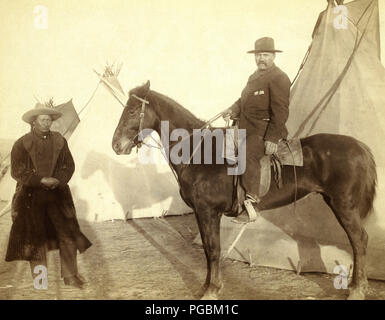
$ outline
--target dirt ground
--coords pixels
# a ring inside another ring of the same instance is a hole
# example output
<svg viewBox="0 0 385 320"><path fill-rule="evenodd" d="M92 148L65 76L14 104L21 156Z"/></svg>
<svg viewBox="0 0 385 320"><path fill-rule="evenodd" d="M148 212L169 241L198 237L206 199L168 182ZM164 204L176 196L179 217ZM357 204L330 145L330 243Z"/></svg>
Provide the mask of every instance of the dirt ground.
<svg viewBox="0 0 385 320"><path fill-rule="evenodd" d="M92 247L83 254L78 256L79 271L90 283L82 290L66 288L60 278L60 267L58 251L49 253L48 290L37 290L33 288L28 262L5 262L4 259L11 222L10 214L0 218L0 299L156 299L197 299L206 274L206 264L203 250L192 243L198 231L194 214L156 219L151 218L125 221L111 221L92 223L80 221L82 230L93 243ZM327 299L338 300L347 298L347 290L338 290L333 287L333 275L311 273L297 275L294 271L280 270L271 268L250 266L246 263L226 259L222 263L224 286L219 298L233 300L274 299L299 299L308 300ZM385 281L369 281L368 299L385 299Z"/></svg>

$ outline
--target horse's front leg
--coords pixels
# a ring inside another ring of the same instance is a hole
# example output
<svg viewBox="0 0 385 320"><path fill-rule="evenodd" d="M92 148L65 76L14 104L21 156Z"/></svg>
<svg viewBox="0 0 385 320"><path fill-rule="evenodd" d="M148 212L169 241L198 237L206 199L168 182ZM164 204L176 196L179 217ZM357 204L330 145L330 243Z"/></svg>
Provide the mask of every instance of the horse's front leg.
<svg viewBox="0 0 385 320"><path fill-rule="evenodd" d="M220 224L221 214L214 210L206 210L208 209L196 212L196 216L202 240L203 246L207 261L207 275L205 283L203 287L203 295L201 299L217 299L219 292L223 286L220 269L220 259L221 255L220 240Z"/></svg>

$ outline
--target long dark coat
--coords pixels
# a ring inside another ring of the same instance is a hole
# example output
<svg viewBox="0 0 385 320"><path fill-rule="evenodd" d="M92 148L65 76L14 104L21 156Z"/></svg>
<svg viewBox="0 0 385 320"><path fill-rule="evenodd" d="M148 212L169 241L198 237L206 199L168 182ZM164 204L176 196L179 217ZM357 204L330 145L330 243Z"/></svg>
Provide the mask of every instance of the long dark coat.
<svg viewBox="0 0 385 320"><path fill-rule="evenodd" d="M246 129L246 135L256 134L263 137L266 140L276 143L281 139L287 138L288 132L285 125L289 114L290 80L286 74L280 69L274 65L266 71L257 71L250 76L246 86L243 90L240 98L235 102L231 108L235 114L239 116L239 128Z"/></svg>
<svg viewBox="0 0 385 320"><path fill-rule="evenodd" d="M32 133L28 133L16 141L11 152L11 175L17 182L16 191L12 202L13 217L14 221L11 229L6 257L5 261L22 260L40 260L39 252L38 248L45 244L49 250L58 249L58 240L56 235L56 231L51 221L45 215L37 200L36 194L39 188L43 188L40 182L41 178L36 174L36 159L37 153ZM75 169L74 162L66 141L58 132L51 132L53 141L53 158L51 172L51 176L57 178L60 182L57 188L52 191L61 213L65 216L66 226L63 227L67 234L76 244L78 251L82 252L91 246L91 242L82 234L76 217L76 213L70 189L67 184L72 176Z"/></svg>

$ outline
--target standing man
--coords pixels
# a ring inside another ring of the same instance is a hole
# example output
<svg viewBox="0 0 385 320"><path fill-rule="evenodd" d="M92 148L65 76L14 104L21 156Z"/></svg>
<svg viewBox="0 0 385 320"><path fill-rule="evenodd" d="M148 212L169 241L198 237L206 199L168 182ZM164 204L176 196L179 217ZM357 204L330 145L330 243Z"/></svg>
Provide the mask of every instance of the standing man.
<svg viewBox="0 0 385 320"><path fill-rule="evenodd" d="M260 173L260 159L265 155L271 155L277 152L279 140L287 138L288 132L285 125L289 114L289 99L291 82L287 75L274 64L275 54L282 51L275 49L273 38L264 37L255 41L255 48L247 53L254 53L257 69L249 78L245 88L243 90L240 98L230 107L229 111L225 116L229 116L233 119L239 118L239 128L246 129L246 168L245 172L241 178L241 183L246 192L246 202L256 203L260 202L259 195ZM244 209L241 214L232 221L237 222L248 222L249 218ZM242 208L244 199L238 199L238 208ZM246 208L250 207L245 202Z"/></svg>
<svg viewBox="0 0 385 320"><path fill-rule="evenodd" d="M47 251L59 248L61 265L61 274L66 285L82 288L85 280L79 275L77 267L77 249L81 253L91 246L91 242L82 234L76 217L76 213L70 189L68 183L73 174L75 167L74 162L65 138L59 133L50 130L53 121L59 118L62 114L52 108L48 108L38 102L34 109L28 111L22 116L23 120L31 125L31 131L16 141L11 152L11 175L17 182L16 190L12 205L12 216L13 224L11 229L5 261L26 260L30 262L32 276L36 277L39 273L37 266L47 267Z"/></svg>

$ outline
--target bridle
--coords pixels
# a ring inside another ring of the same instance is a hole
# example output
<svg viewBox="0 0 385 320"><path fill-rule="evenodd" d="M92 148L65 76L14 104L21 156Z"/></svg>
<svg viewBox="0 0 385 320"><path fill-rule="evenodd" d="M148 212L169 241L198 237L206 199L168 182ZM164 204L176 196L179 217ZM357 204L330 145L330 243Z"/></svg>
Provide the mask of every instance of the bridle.
<svg viewBox="0 0 385 320"><path fill-rule="evenodd" d="M132 142L133 141L140 135L143 128L144 119L145 111L146 104L149 104L149 102L150 101L146 100L147 94L144 99L134 94L131 95L131 96L142 102L141 109L141 111L139 115L139 124L138 133L132 138ZM146 144L142 141L141 141L134 145L137 147L137 151L142 145L142 144Z"/></svg>
<svg viewBox="0 0 385 320"><path fill-rule="evenodd" d="M142 102L141 109L141 111L139 115L139 126L137 134L131 139L136 147L137 147L137 151L138 153L138 149L144 144L148 147L156 148L161 150L163 146L150 135L150 137L157 145L158 146L151 145L147 143L145 143L143 137L141 137L142 139L136 143L134 142L136 138L138 138L141 134L142 129L143 131L143 127L145 112L146 104L150 104L148 100L146 100L147 96L147 95L143 98L140 97L134 94L131 94L131 96L138 100Z"/></svg>
<svg viewBox="0 0 385 320"><path fill-rule="evenodd" d="M146 100L147 96L147 95L143 98L141 98L134 94L131 94L131 96L142 102L140 115L139 116L139 125L138 132L132 140L135 144L134 140L140 135L143 128L143 126L145 111L146 104L150 104L148 100ZM142 140L134 145L137 147L137 152L140 147L144 144L149 147L151 147L156 148L161 150L162 149L162 145L157 141L150 135L150 136L155 142L158 146L149 145ZM181 190L181 186L178 177L177 173L176 173L174 168L170 165L169 165L172 172ZM167 158L163 152L161 152L164 157L165 157L167 163Z"/></svg>

